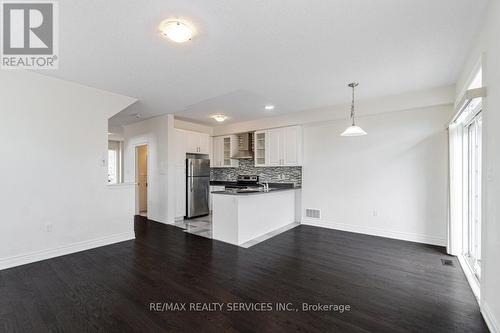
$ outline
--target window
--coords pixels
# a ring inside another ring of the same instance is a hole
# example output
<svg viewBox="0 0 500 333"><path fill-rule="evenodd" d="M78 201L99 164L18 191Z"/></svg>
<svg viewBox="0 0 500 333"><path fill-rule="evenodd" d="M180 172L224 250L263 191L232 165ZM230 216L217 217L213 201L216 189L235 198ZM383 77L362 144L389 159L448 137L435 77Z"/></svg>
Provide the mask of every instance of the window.
<svg viewBox="0 0 500 333"><path fill-rule="evenodd" d="M485 94L482 83L482 71L480 65L477 71L472 75L465 91L456 105L457 111L449 127L450 159L450 213L448 233L448 252L457 256L475 296L480 299L481 263L482 259L481 252L482 166L482 136L483 120L482 105Z"/></svg>
<svg viewBox="0 0 500 333"><path fill-rule="evenodd" d="M108 184L115 184L122 183L122 170L123 162L122 164L123 154L123 143L120 141L109 140L108 143Z"/></svg>
<svg viewBox="0 0 500 333"><path fill-rule="evenodd" d="M481 268L481 180L482 158L482 115L479 111L475 117L465 126L464 137L466 141L466 162L467 162L464 182L467 187L466 203L467 213L464 220L463 247L463 254L477 279L480 280Z"/></svg>

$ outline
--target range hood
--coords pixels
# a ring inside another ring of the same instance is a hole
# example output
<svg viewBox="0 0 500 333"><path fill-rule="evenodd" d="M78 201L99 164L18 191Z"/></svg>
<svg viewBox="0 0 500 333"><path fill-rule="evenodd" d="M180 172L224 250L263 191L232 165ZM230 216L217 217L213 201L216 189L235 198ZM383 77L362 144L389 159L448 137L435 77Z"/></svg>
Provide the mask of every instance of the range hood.
<svg viewBox="0 0 500 333"><path fill-rule="evenodd" d="M243 134L238 134L238 151L230 158L234 159L253 159L254 155L252 146L253 142L253 133L241 133Z"/></svg>

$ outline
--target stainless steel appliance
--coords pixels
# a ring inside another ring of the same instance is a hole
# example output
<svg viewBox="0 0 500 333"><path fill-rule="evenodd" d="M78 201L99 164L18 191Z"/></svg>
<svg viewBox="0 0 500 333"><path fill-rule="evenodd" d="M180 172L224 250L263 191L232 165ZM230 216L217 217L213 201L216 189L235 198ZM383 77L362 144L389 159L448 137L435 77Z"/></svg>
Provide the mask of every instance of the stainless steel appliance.
<svg viewBox="0 0 500 333"><path fill-rule="evenodd" d="M243 133L238 135L238 149L237 153L230 157L233 159L253 159L254 157L253 146L253 133Z"/></svg>
<svg viewBox="0 0 500 333"><path fill-rule="evenodd" d="M226 185L225 187L227 192L238 193L264 192L270 191L268 183L259 183L259 176L255 175L238 175L236 184Z"/></svg>
<svg viewBox="0 0 500 333"><path fill-rule="evenodd" d="M228 188L237 189L241 189L254 188L259 187L259 176L255 175L238 175L236 184L227 185L224 187Z"/></svg>
<svg viewBox="0 0 500 333"><path fill-rule="evenodd" d="M190 218L209 214L209 202L210 180L210 159L194 159L190 158L186 160L186 166L187 184L186 188L187 198L186 203L187 207L186 212L186 217Z"/></svg>

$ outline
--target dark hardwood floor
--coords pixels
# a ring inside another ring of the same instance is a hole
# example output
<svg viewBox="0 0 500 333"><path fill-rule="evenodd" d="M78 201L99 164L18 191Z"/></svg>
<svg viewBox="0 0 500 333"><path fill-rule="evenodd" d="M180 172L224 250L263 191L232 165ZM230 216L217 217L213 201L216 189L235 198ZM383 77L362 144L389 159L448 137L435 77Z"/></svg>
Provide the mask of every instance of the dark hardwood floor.
<svg viewBox="0 0 500 333"><path fill-rule="evenodd" d="M136 240L99 248L6 270L0 272L0 332L232 332L479 332L488 332L476 302L456 259L444 254L444 248L306 226L300 226L250 248L246 249L184 233L181 229L156 223L136 217ZM149 310L151 302L225 302L224 311L205 312L177 311L154 312ZM293 302L293 311L247 312L227 311L232 302L243 302L249 306L262 302ZM347 312L313 312L295 311L302 303L347 304L352 308ZM441 258L451 258L456 267L442 266Z"/></svg>

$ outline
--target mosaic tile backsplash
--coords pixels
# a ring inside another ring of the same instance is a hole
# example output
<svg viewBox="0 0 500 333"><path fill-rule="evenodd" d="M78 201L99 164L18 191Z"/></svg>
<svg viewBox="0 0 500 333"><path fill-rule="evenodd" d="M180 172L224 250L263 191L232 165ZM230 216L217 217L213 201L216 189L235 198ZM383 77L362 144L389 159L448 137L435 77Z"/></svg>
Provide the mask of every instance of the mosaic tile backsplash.
<svg viewBox="0 0 500 333"><path fill-rule="evenodd" d="M211 168L211 180L224 181L236 181L238 175L258 175L261 182L280 183L294 183L298 186L301 186L302 180L302 167L255 167L253 159L241 159L239 162L239 167L233 168Z"/></svg>

